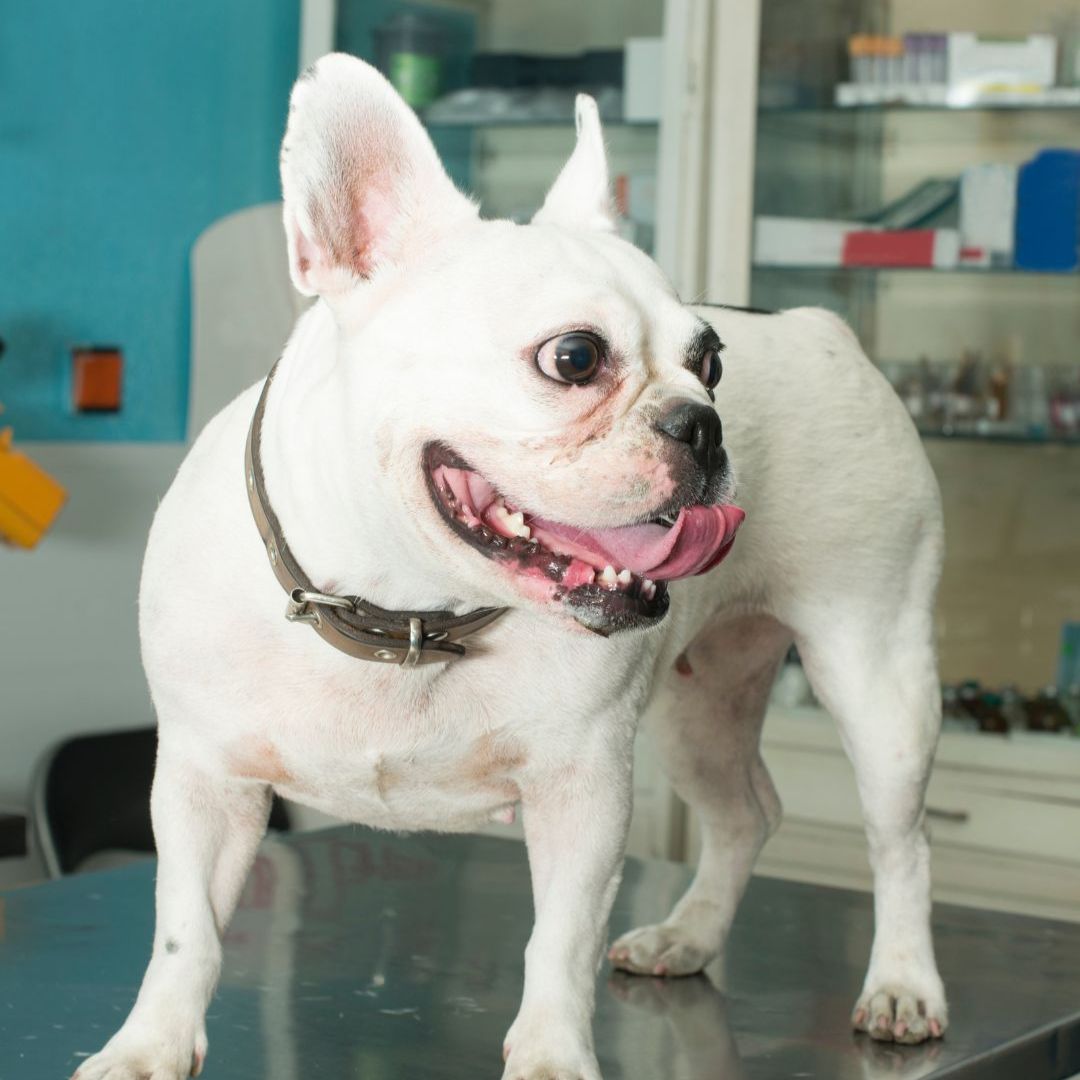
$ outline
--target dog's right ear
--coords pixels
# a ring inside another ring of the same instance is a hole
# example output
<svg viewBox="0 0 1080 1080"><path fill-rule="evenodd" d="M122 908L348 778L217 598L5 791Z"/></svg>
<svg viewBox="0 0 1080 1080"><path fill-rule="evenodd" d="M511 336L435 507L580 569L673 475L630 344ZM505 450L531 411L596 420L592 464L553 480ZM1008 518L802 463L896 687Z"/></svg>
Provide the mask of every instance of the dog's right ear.
<svg viewBox="0 0 1080 1080"><path fill-rule="evenodd" d="M421 122L380 73L356 57L330 53L301 75L292 90L288 122L280 159L290 271L295 288L307 295L320 295L332 302L386 269L407 262L411 252L422 250L455 226L478 216L475 205L453 187Z"/></svg>

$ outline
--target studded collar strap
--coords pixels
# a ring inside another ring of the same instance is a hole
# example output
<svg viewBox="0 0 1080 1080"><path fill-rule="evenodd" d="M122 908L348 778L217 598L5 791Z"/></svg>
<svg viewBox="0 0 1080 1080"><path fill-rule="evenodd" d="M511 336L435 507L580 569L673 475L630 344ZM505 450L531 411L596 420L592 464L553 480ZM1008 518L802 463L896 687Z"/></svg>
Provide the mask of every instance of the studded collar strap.
<svg viewBox="0 0 1080 1080"><path fill-rule="evenodd" d="M307 623L330 645L357 659L410 666L448 661L467 653L459 640L490 624L507 610L495 607L481 608L459 616L447 611L387 611L358 597L319 593L295 559L285 540L280 525L266 494L260 454L263 415L270 385L277 368L276 363L266 380L248 432L245 454L246 485L250 507L274 574L289 597L284 617L291 621Z"/></svg>

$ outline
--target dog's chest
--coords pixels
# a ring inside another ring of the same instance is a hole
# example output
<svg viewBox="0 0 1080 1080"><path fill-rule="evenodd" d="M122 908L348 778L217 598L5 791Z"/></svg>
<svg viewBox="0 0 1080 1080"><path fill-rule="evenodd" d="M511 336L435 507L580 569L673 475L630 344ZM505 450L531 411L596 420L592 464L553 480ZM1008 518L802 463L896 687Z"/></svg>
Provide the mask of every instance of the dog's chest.
<svg viewBox="0 0 1080 1080"><path fill-rule="evenodd" d="M291 709L277 710L275 722L230 738L222 744L223 765L231 775L266 782L282 795L339 817L379 827L407 829L470 830L485 822L512 820L512 808L520 797L519 780L529 760L529 749L521 731L510 728L479 694L408 694L367 682L363 690L330 681L322 686L316 699L295 700Z"/></svg>

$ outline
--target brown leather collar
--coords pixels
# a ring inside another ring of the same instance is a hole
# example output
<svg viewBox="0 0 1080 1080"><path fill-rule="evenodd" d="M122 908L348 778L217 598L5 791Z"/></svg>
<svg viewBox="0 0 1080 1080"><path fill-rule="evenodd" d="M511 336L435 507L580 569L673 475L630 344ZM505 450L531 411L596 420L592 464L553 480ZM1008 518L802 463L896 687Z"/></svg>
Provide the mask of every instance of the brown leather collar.
<svg viewBox="0 0 1080 1080"><path fill-rule="evenodd" d="M402 612L385 610L355 596L342 596L317 592L289 549L266 493L260 457L261 426L270 384L277 367L276 363L265 381L248 433L245 455L246 483L251 510L277 580L289 595L285 616L291 621L308 623L329 644L353 657L365 660L409 666L448 661L467 652L458 640L487 626L507 610L495 607L481 608L459 616L447 611Z"/></svg>

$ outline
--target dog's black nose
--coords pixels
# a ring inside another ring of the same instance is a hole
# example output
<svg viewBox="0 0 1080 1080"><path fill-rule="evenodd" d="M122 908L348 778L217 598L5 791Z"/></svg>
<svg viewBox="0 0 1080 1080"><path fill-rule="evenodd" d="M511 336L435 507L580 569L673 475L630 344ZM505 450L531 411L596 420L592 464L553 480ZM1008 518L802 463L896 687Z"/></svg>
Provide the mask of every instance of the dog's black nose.
<svg viewBox="0 0 1080 1080"><path fill-rule="evenodd" d="M725 455L722 445L723 438L721 421L715 410L708 405L686 401L681 401L668 406L661 414L655 425L658 430L690 447L695 462L711 475L722 467Z"/></svg>

